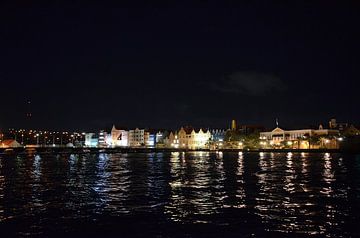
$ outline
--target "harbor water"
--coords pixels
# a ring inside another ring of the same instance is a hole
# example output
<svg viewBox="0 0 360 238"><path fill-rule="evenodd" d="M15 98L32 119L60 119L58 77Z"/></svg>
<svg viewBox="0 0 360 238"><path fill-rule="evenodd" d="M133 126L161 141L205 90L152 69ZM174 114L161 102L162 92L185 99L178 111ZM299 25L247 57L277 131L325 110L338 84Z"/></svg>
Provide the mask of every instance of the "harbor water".
<svg viewBox="0 0 360 238"><path fill-rule="evenodd" d="M165 153L69 154L44 154L0 155L0 237L309 237L360 237L360 155L333 153L274 153L171 152Z"/></svg>

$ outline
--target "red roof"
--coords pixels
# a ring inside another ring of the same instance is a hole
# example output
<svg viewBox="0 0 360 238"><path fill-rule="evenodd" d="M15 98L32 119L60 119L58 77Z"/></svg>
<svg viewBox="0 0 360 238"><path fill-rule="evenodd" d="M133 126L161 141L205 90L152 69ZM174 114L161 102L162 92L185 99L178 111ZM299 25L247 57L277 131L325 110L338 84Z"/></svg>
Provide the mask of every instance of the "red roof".
<svg viewBox="0 0 360 238"><path fill-rule="evenodd" d="M14 142L16 140L12 139L9 139L1 141L1 144L5 145L3 146L8 146Z"/></svg>

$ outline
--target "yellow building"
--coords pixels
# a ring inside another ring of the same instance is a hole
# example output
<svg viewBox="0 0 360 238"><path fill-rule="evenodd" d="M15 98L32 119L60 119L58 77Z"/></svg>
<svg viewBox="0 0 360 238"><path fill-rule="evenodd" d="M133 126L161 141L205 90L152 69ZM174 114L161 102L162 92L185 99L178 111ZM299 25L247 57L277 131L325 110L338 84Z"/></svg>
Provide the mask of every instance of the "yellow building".
<svg viewBox="0 0 360 238"><path fill-rule="evenodd" d="M208 143L211 138L211 134L209 130L197 129L196 129L189 127L180 127L182 128L178 131L170 133L168 142L168 146L175 148L194 149L204 149L208 148Z"/></svg>

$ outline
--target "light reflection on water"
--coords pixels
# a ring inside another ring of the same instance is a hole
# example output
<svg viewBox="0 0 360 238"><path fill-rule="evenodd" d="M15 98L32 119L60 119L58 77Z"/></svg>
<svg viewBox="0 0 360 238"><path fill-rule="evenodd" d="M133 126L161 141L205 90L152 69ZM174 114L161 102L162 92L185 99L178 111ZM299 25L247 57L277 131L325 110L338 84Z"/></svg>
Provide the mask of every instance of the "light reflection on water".
<svg viewBox="0 0 360 238"><path fill-rule="evenodd" d="M10 223L20 224L13 235L28 235L32 236L52 234L59 229L66 234L72 234L78 228L73 225L81 222L90 231L103 226L116 230L119 224L117 219L124 219L130 227L138 223L162 228L148 230L157 236L168 226L173 227L180 224L190 237L194 224L208 224L207 229L214 229L213 236L221 235L228 236L259 234L266 236L267 232L277 236L284 234L309 234L333 237L359 236L359 230L356 225L359 221L360 187L360 157L339 154L287 153L245 153L174 152L170 153L79 155L75 154L50 156L40 155L18 156L3 156L0 160L0 228L5 230ZM223 230L219 234L216 227L227 227L233 232L228 234ZM133 232L147 232L142 230ZM52 224L58 224L55 228Z"/></svg>
<svg viewBox="0 0 360 238"><path fill-rule="evenodd" d="M5 177L2 172L1 174L0 172L0 222L1 222L5 219L4 208L4 193L5 181ZM1 158L0 160L0 171L4 170L3 169L3 163Z"/></svg>
<svg viewBox="0 0 360 238"><path fill-rule="evenodd" d="M178 154L173 153L170 159L171 167L171 179L169 183L171 189L169 203L165 205L165 214L167 214L171 220L186 223L184 222L199 223L209 223L208 215L217 213L217 209L221 208L222 201L224 197L222 182L223 180L223 167L221 158L216 156L215 159L210 157L210 153L206 152L195 152L193 153L189 153L180 158Z"/></svg>

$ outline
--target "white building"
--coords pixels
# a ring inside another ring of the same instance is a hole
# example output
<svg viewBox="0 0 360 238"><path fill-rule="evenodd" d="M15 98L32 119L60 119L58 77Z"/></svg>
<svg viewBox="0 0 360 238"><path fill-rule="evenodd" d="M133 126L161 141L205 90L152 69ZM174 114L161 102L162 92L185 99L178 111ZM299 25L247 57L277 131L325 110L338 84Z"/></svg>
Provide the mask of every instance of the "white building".
<svg viewBox="0 0 360 238"><path fill-rule="evenodd" d="M145 142L147 141L145 129L141 129L137 128L133 130L131 130L129 131L128 136L128 143L130 147L132 147L145 146Z"/></svg>
<svg viewBox="0 0 360 238"><path fill-rule="evenodd" d="M113 126L111 132L111 139L110 143L112 147L125 147L129 145L128 142L128 135L129 135L128 131L119 129L116 129L115 126Z"/></svg>
<svg viewBox="0 0 360 238"><path fill-rule="evenodd" d="M98 142L98 147L107 147L108 137L107 132L106 132L103 130L102 129L99 133Z"/></svg>
<svg viewBox="0 0 360 238"><path fill-rule="evenodd" d="M85 136L85 146L88 147L97 147L98 145L98 138L95 137L95 133L86 133Z"/></svg>
<svg viewBox="0 0 360 238"><path fill-rule="evenodd" d="M269 132L261 132L260 137L262 145L277 146L281 146L282 142L286 142L290 145L296 144L298 148L306 149L310 147L309 138L316 136L328 136L332 135L337 136L339 135L339 131L330 129L323 129L321 125L318 129L311 129L289 130L284 130L278 127L273 130Z"/></svg>

